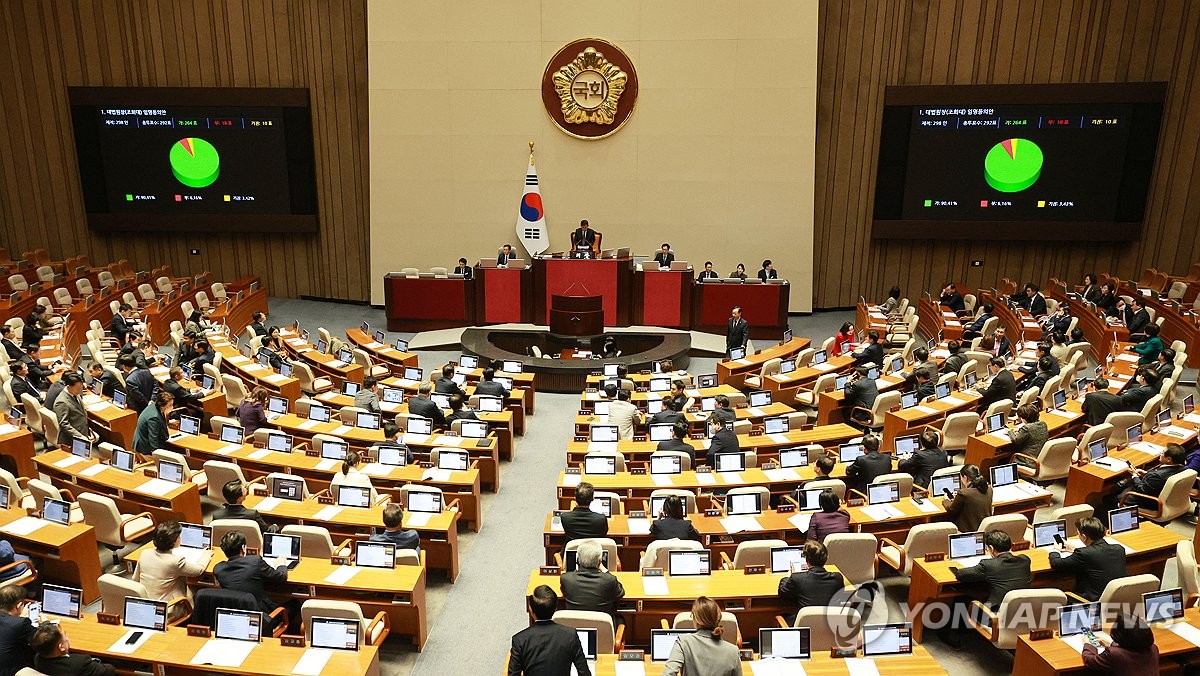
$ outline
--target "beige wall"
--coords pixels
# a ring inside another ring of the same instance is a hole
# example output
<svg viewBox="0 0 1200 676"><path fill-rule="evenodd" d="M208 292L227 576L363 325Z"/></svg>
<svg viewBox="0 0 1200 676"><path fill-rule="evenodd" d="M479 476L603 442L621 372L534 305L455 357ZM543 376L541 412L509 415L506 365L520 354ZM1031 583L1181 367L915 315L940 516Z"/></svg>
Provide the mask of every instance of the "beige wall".
<svg viewBox="0 0 1200 676"><path fill-rule="evenodd" d="M671 242L679 257L699 265L711 258L722 275L742 260L753 274L763 258L770 258L792 283L791 310L808 312L812 306L814 153L816 105L818 11L816 0L615 0L587 5L559 0L368 0L368 42L370 117L372 302L382 304L382 275L402 267L452 266L460 254L473 262L515 238L514 228L529 140L534 140L552 251L565 247L569 231L584 217L604 234L606 247L628 245L641 254L650 254L664 241ZM603 141L581 141L557 131L542 108L539 81L548 59L568 41L591 36L612 40L628 54L638 72L641 96L625 128Z"/></svg>

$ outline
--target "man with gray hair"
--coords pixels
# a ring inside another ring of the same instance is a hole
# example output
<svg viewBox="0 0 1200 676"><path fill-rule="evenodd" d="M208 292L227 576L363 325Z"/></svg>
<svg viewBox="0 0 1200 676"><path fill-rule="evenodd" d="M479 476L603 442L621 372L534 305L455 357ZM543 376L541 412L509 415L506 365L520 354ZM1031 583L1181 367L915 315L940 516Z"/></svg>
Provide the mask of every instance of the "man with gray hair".
<svg viewBox="0 0 1200 676"><path fill-rule="evenodd" d="M596 539L580 540L577 552L577 568L573 571L561 574L560 582L567 609L571 610L594 611L606 613L612 617L615 624L622 624L622 619L617 613L617 605L623 599L625 592L621 583L616 576L601 568L604 549ZM609 565L616 565L611 560Z"/></svg>
<svg viewBox="0 0 1200 676"><path fill-rule="evenodd" d="M408 398L408 412L413 415L418 415L432 419L434 427L444 429L448 426L444 413L438 405L431 400L430 395L434 385L430 382L426 381L419 384L418 395Z"/></svg>

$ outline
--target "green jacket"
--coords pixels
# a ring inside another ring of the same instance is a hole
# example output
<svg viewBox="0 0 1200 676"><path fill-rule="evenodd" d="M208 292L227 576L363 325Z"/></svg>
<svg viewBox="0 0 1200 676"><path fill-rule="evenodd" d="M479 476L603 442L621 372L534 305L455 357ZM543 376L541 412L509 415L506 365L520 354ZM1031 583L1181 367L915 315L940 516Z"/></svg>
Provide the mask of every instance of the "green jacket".
<svg viewBox="0 0 1200 676"><path fill-rule="evenodd" d="M1156 362L1159 354L1164 347L1161 339L1157 336L1153 336L1136 345L1131 349L1141 355L1138 364L1150 364Z"/></svg>
<svg viewBox="0 0 1200 676"><path fill-rule="evenodd" d="M136 426L133 441L134 450L141 455L148 456L158 449L165 449L169 435L167 422L156 404L150 403L139 415Z"/></svg>

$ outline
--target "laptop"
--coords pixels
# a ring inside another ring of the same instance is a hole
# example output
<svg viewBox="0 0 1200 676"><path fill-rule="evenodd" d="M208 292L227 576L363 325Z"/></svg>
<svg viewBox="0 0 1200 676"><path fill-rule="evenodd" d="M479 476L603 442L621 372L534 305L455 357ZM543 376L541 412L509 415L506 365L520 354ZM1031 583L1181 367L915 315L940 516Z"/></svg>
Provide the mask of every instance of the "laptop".
<svg viewBox="0 0 1200 676"><path fill-rule="evenodd" d="M286 414L288 410L288 400L282 397L270 396L268 402L266 415L267 421L272 421Z"/></svg>
<svg viewBox="0 0 1200 676"><path fill-rule="evenodd" d="M1059 636L1070 636L1084 633L1088 631L1095 632L1100 632L1102 628L1101 607L1100 602L1070 604L1062 606L1059 612Z"/></svg>
<svg viewBox="0 0 1200 676"><path fill-rule="evenodd" d="M433 428L432 419L424 417L410 415L407 419L407 424L406 433L418 435L431 435Z"/></svg>
<svg viewBox="0 0 1200 676"><path fill-rule="evenodd" d="M167 614L167 602L137 597L126 597L124 604L124 612L121 617L123 626L146 630L165 631Z"/></svg>
<svg viewBox="0 0 1200 676"><path fill-rule="evenodd" d="M680 456L652 455L650 461L650 475L663 475L680 474L683 470Z"/></svg>
<svg viewBox="0 0 1200 676"><path fill-rule="evenodd" d="M987 430L990 434L1006 428L1005 413L995 413L988 416L986 420Z"/></svg>
<svg viewBox="0 0 1200 676"><path fill-rule="evenodd" d="M735 452L731 453L719 453L715 455L715 466L713 469L717 472L740 472L746 470L745 454L741 452Z"/></svg>
<svg viewBox="0 0 1200 676"><path fill-rule="evenodd" d="M293 436L285 433L274 431L268 431L266 447L272 451L287 453L291 453L293 446Z"/></svg>
<svg viewBox="0 0 1200 676"><path fill-rule="evenodd" d="M671 378L651 378L649 381L649 392L667 392L671 390Z"/></svg>
<svg viewBox="0 0 1200 676"><path fill-rule="evenodd" d="M888 481L890 482L875 483L867 486L867 490L868 504L872 505L896 503L900 500L899 481Z"/></svg>
<svg viewBox="0 0 1200 676"><path fill-rule="evenodd" d="M651 660L654 662L664 662L668 661L676 641L682 636L695 633L695 629L685 629L681 630L671 629L651 629Z"/></svg>
<svg viewBox="0 0 1200 676"><path fill-rule="evenodd" d="M783 335L782 339L781 344L785 344L789 342L793 339L793 332L791 328L788 328L783 331Z"/></svg>
<svg viewBox="0 0 1200 676"><path fill-rule="evenodd" d="M1060 541L1065 542L1067 538L1066 520L1059 520L1034 523L1032 527L1033 533L1033 546L1036 548L1042 548L1054 546Z"/></svg>
<svg viewBox="0 0 1200 676"><path fill-rule="evenodd" d="M262 558L270 560L274 558L286 563L289 570L298 565L300 558L301 537L297 535L287 535L279 533L263 533L263 545Z"/></svg>
<svg viewBox="0 0 1200 676"><path fill-rule="evenodd" d="M586 475L615 475L616 471L616 456L594 455L584 457L583 473Z"/></svg>
<svg viewBox="0 0 1200 676"><path fill-rule="evenodd" d="M355 565L361 567L395 569L395 556L396 544L388 543L364 541L355 541Z"/></svg>
<svg viewBox="0 0 1200 676"><path fill-rule="evenodd" d="M770 405L772 400L770 391L754 391L748 394L748 400L749 406L758 408Z"/></svg>
<svg viewBox="0 0 1200 676"><path fill-rule="evenodd" d="M442 494L436 492L413 490L415 491L408 491L406 509L411 512L434 513L440 513L442 510Z"/></svg>
<svg viewBox="0 0 1200 676"><path fill-rule="evenodd" d="M701 388L712 388L718 386L717 375L715 374L703 374L696 377L697 386Z"/></svg>
<svg viewBox="0 0 1200 676"><path fill-rule="evenodd" d="M1019 477L1016 463L1008 463L1010 464L997 465L990 468L990 477L993 488L999 488L1017 484Z"/></svg>
<svg viewBox="0 0 1200 676"><path fill-rule="evenodd" d="M1126 532L1138 530L1139 526L1138 506L1131 506L1109 511L1109 534L1114 535Z"/></svg>
<svg viewBox="0 0 1200 676"><path fill-rule="evenodd" d="M403 445L397 445L389 444L377 446L377 462L382 465L397 467L404 467L407 463L407 447Z"/></svg>
<svg viewBox="0 0 1200 676"><path fill-rule="evenodd" d="M271 493L272 497L280 499L299 501L304 499L304 480L299 478L274 477L272 481Z"/></svg>
<svg viewBox="0 0 1200 676"><path fill-rule="evenodd" d="M1088 448L1088 454L1091 462L1096 462L1102 460L1107 457L1108 451L1106 439L1096 439L1089 443Z"/></svg>
<svg viewBox="0 0 1200 676"><path fill-rule="evenodd" d="M761 494L757 493L738 493L727 496L726 510L728 515L732 516L739 515L754 515L762 513Z"/></svg>
<svg viewBox="0 0 1200 676"><path fill-rule="evenodd" d="M360 647L360 621L355 619L347 619L323 617L312 617L311 622L311 634L310 647L315 648L358 651Z"/></svg>
<svg viewBox="0 0 1200 676"><path fill-rule="evenodd" d="M460 428L460 433L461 437L465 438L482 439L487 437L489 428L487 422L475 420L462 420Z"/></svg>
<svg viewBox="0 0 1200 676"><path fill-rule="evenodd" d="M1160 591L1144 593L1142 596L1145 618L1149 623L1166 622L1183 618L1184 614L1184 596L1181 587Z"/></svg>
<svg viewBox="0 0 1200 676"><path fill-rule="evenodd" d="M356 413L355 427L365 429L370 429L374 430L380 428L380 415L378 414L366 411L360 411Z"/></svg>
<svg viewBox="0 0 1200 676"><path fill-rule="evenodd" d="M839 445L839 461L847 464L852 462L859 457L865 454L864 446L860 443L849 443Z"/></svg>
<svg viewBox="0 0 1200 676"><path fill-rule="evenodd" d="M906 409L914 407L918 405L919 399L917 392L914 391L901 394L901 408Z"/></svg>
<svg viewBox="0 0 1200 676"><path fill-rule="evenodd" d="M948 535L949 558L957 560L972 559L983 556L985 551L984 535L982 531Z"/></svg>
<svg viewBox="0 0 1200 676"><path fill-rule="evenodd" d="M930 485L930 495L935 496L944 495L947 491L952 495L957 491L960 483L957 474L949 474L932 477Z"/></svg>
<svg viewBox="0 0 1200 676"><path fill-rule="evenodd" d="M81 458L87 459L90 458L92 448L89 440L73 436L71 446L71 454Z"/></svg>
<svg viewBox="0 0 1200 676"><path fill-rule="evenodd" d="M807 448L786 448L780 450L779 459L781 468L791 468L808 466L809 461Z"/></svg>
<svg viewBox="0 0 1200 676"><path fill-rule="evenodd" d="M907 654L912 654L911 623L898 623L896 624L872 625L864 626L862 632L862 641L863 653L865 657Z"/></svg>
<svg viewBox="0 0 1200 676"><path fill-rule="evenodd" d="M42 588L42 594L41 613L61 617L65 617L78 619L81 613L82 601L82 589L50 584L44 584Z"/></svg>
<svg viewBox="0 0 1200 676"><path fill-rule="evenodd" d="M337 441L327 440L322 442L321 446L320 457L324 459L336 460L340 461L345 459L349 449L348 443L344 441Z"/></svg>
<svg viewBox="0 0 1200 676"><path fill-rule="evenodd" d="M317 404L310 404L308 419L311 420L324 423L330 421L331 415L331 409L325 406Z"/></svg>
<svg viewBox="0 0 1200 676"><path fill-rule="evenodd" d="M132 472L137 458L133 452L119 448L114 450L110 462L111 467L122 470L126 472Z"/></svg>
<svg viewBox="0 0 1200 676"><path fill-rule="evenodd" d="M470 464L469 455L466 451L446 449L439 449L439 455L437 464L439 469L455 471L466 471Z"/></svg>
<svg viewBox="0 0 1200 676"><path fill-rule="evenodd" d="M337 496L336 505L343 507L366 508L371 507L371 488L359 486L337 485Z"/></svg>
<svg viewBox="0 0 1200 676"><path fill-rule="evenodd" d="M668 555L668 567L667 574L671 576L706 576L711 574L710 562L711 552L707 550L669 550Z"/></svg>
<svg viewBox="0 0 1200 676"><path fill-rule="evenodd" d="M654 442L658 442L670 440L673 436L673 429L674 425L671 423L655 423L648 426L649 440Z"/></svg>
<svg viewBox="0 0 1200 676"><path fill-rule="evenodd" d="M606 377L617 377L618 375L619 364L612 363L608 364L604 364L602 370L602 374Z"/></svg>
<svg viewBox="0 0 1200 676"><path fill-rule="evenodd" d="M500 371L507 373L523 373L523 364L521 361L509 360L503 360Z"/></svg>
<svg viewBox="0 0 1200 676"><path fill-rule="evenodd" d="M478 357L473 355L461 354L458 360L458 367L465 369L474 370L478 368Z"/></svg>
<svg viewBox="0 0 1200 676"><path fill-rule="evenodd" d="M498 413L503 411L503 401L500 397L490 396L480 396L477 401L479 410L483 412L494 412Z"/></svg>
<svg viewBox="0 0 1200 676"><path fill-rule="evenodd" d="M771 572L776 574L781 573L790 573L794 571L806 570L808 565L803 556L803 546L790 545L770 548Z"/></svg>
<svg viewBox="0 0 1200 676"><path fill-rule="evenodd" d="M70 525L70 503L66 501L46 497L43 498L42 513L42 518L48 521L64 526Z"/></svg>
<svg viewBox="0 0 1200 676"><path fill-rule="evenodd" d="M256 643L261 641L263 625L263 619L261 611L240 610L227 608L217 608L215 618L215 629L213 634L214 638L252 642Z"/></svg>
<svg viewBox="0 0 1200 676"><path fill-rule="evenodd" d="M223 443L242 445L244 437L244 428L238 425L223 424L221 428L220 439Z"/></svg>
<svg viewBox="0 0 1200 676"><path fill-rule="evenodd" d="M419 382L423 379L423 369L416 367L405 367L404 370L403 379L408 381Z"/></svg>
<svg viewBox="0 0 1200 676"><path fill-rule="evenodd" d="M772 416L764 419L764 434L780 434L787 433L790 428L790 422L786 416Z"/></svg>
<svg viewBox="0 0 1200 676"><path fill-rule="evenodd" d="M611 517L612 513L612 498L609 496L594 497L589 506L590 511L601 515L607 518Z"/></svg>
<svg viewBox="0 0 1200 676"><path fill-rule="evenodd" d="M185 469L183 464L173 461L159 458L157 464L157 470L158 478L172 483L181 484L185 482Z"/></svg>
<svg viewBox="0 0 1200 676"><path fill-rule="evenodd" d="M920 446L919 435L906 435L904 436L899 436L895 438L895 451L898 456L908 456L913 454Z"/></svg>
<svg viewBox="0 0 1200 676"><path fill-rule="evenodd" d="M618 426L614 425L592 425L589 430L589 441L595 443L615 443L619 440Z"/></svg>
<svg viewBox="0 0 1200 676"><path fill-rule="evenodd" d="M733 347L729 352L729 360L735 360L744 359L746 355L746 347Z"/></svg>
<svg viewBox="0 0 1200 676"><path fill-rule="evenodd" d="M610 386L616 389L620 390L620 379L615 377L605 378L600 384L599 388L602 392L608 390Z"/></svg>
<svg viewBox="0 0 1200 676"><path fill-rule="evenodd" d="M790 628L764 628L759 631L760 649L760 659L807 659L811 658L810 635L810 629L806 627L792 627Z"/></svg>
<svg viewBox="0 0 1200 676"><path fill-rule="evenodd" d="M204 551L212 550L212 527L207 525L182 522L179 524L181 529L180 536L180 547L191 550Z"/></svg>

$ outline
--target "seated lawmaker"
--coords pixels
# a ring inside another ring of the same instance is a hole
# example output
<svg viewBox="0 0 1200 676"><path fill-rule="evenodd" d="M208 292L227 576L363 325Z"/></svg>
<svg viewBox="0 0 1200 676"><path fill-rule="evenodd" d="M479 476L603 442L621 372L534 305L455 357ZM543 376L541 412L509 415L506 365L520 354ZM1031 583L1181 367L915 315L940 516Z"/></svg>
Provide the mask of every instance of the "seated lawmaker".
<svg viewBox="0 0 1200 676"><path fill-rule="evenodd" d="M1068 543L1063 545L1061 550L1069 555L1064 556L1058 551L1050 551L1049 563L1052 570L1074 573L1076 578L1074 593L1090 602L1098 601L1108 582L1127 575L1125 548L1120 544L1105 541L1106 529L1101 519L1089 517L1077 520L1075 524L1082 547L1074 547Z"/></svg>
<svg viewBox="0 0 1200 676"><path fill-rule="evenodd" d="M736 278L744 281L747 277L746 266L742 263L738 263L735 268L735 270L728 275L728 278L732 279Z"/></svg>
<svg viewBox="0 0 1200 676"><path fill-rule="evenodd" d="M510 395L510 391L501 383L495 381L495 370L489 366L482 371L482 379L477 385L475 389L475 394L506 398Z"/></svg>
<svg viewBox="0 0 1200 676"><path fill-rule="evenodd" d="M1160 383L1173 375L1175 366L1176 351L1169 347L1164 347L1159 353L1156 360L1152 365L1158 376Z"/></svg>
<svg viewBox="0 0 1200 676"><path fill-rule="evenodd" d="M468 394L453 379L455 372L455 368L452 364L447 364L442 367L441 375L434 383L434 392L451 395L456 394L466 398Z"/></svg>
<svg viewBox="0 0 1200 676"><path fill-rule="evenodd" d="M993 490L986 476L982 474L977 466L972 464L964 464L959 471L960 487L951 498L944 498L942 504L948 518L963 533L977 531L982 520L992 514L992 498Z"/></svg>
<svg viewBox="0 0 1200 676"><path fill-rule="evenodd" d="M707 465L711 468L715 468L716 464L715 459L719 453L740 452L740 443L737 436L732 430L731 426L727 426L723 418L714 414L709 416L708 424L715 432L711 439L706 461Z"/></svg>
<svg viewBox="0 0 1200 676"><path fill-rule="evenodd" d="M856 364L860 365L867 364L873 364L877 366L882 366L884 355L883 337L877 330L869 330L867 336L867 344L862 348L851 353L851 355L854 359Z"/></svg>
<svg viewBox="0 0 1200 676"><path fill-rule="evenodd" d="M961 337L964 340L970 340L982 336L983 327L989 319L993 316L995 306L991 303L984 303L982 306L982 312L973 320L968 324L963 327L963 331Z"/></svg>
<svg viewBox="0 0 1200 676"><path fill-rule="evenodd" d="M955 283L947 283L943 288L939 300L939 304L958 315L962 314L965 310L965 302L963 296L956 288Z"/></svg>
<svg viewBox="0 0 1200 676"><path fill-rule="evenodd" d="M707 279L716 279L719 277L713 268L713 264L712 261L705 261L704 268L698 275L698 279L702 280Z"/></svg>
<svg viewBox="0 0 1200 676"><path fill-rule="evenodd" d="M1011 554L1012 541L1009 535L1001 530L990 530L984 536L985 552L987 556L974 566L966 568L949 568L960 582L986 582L988 593L985 603L993 612L998 609L1005 595L1010 591L1029 588L1032 582L1031 569L1031 562L1028 556L1021 554Z"/></svg>
<svg viewBox="0 0 1200 676"><path fill-rule="evenodd" d="M201 390L189 388L182 368L178 366L172 366L169 371L167 380L163 384L163 390L172 395L174 399L176 407L188 409L191 414L203 414L203 406L202 399L204 395Z"/></svg>
<svg viewBox="0 0 1200 676"><path fill-rule="evenodd" d="M28 620L25 588L19 585L5 585L0 588L0 676L14 676L19 670L33 666L34 654L29 643L35 632L35 626Z"/></svg>
<svg viewBox="0 0 1200 676"><path fill-rule="evenodd" d="M435 429L445 429L448 425L443 411L429 396L433 389L433 384L427 381L421 383L418 387L418 394L407 399L408 409L409 414L431 419Z"/></svg>
<svg viewBox="0 0 1200 676"><path fill-rule="evenodd" d="M1159 337L1160 327L1156 324L1151 323L1146 325L1144 329L1145 339L1141 342L1128 348L1131 351L1135 352L1140 355L1138 363L1142 365L1154 364L1158 359L1160 352L1164 349L1162 341Z"/></svg>
<svg viewBox="0 0 1200 676"><path fill-rule="evenodd" d="M115 667L88 655L70 652L71 645L61 623L56 622L43 622L35 630L29 641L30 646L36 654L33 667L44 676L114 676L117 672Z"/></svg>
<svg viewBox="0 0 1200 676"><path fill-rule="evenodd" d="M992 357L988 364L988 370L990 377L987 387L982 392L977 408L984 413L993 403L1006 399L1016 402L1016 383L1012 374L1006 367L1005 359L998 357Z"/></svg>
<svg viewBox="0 0 1200 676"><path fill-rule="evenodd" d="M403 509L398 503L389 503L383 508L382 521L384 528L382 532L376 531L369 537L369 541L395 544L397 549L409 549L419 551L420 547L420 540L419 533L415 530L403 528Z"/></svg>
<svg viewBox="0 0 1200 676"><path fill-rule="evenodd" d="M879 394L877 383L874 379L866 376L871 368L865 365L860 365L855 370L855 374L852 381L843 388L845 405L850 411L849 417L855 426L864 429L871 423L871 416L870 412Z"/></svg>
<svg viewBox="0 0 1200 676"><path fill-rule="evenodd" d="M580 226L572 232L571 239L573 249L586 251L594 249L596 241L597 235L596 231L592 230L587 220L584 219L580 221Z"/></svg>
<svg viewBox="0 0 1200 676"><path fill-rule="evenodd" d="M249 593L257 600L258 608L265 616L280 607L266 591L266 586L286 583L288 578L288 568L286 562L271 566L262 556L247 553L246 538L240 531L229 531L223 537L220 546L227 560L217 564L213 570L213 574L222 588ZM299 624L300 614L300 601L294 598L286 601L283 605L287 610L286 617L276 620L277 623Z"/></svg>
<svg viewBox="0 0 1200 676"><path fill-rule="evenodd" d="M684 499L677 495L669 495L664 502L662 510L650 527L650 532L656 540L678 539L700 541L700 536L696 528L685 516L685 506Z"/></svg>
<svg viewBox="0 0 1200 676"><path fill-rule="evenodd" d="M864 436L861 443L865 452L848 465L845 470L848 484L865 494L868 486L879 477L892 472L892 458L890 454L884 454L880 452L880 438L872 433Z"/></svg>
<svg viewBox="0 0 1200 676"><path fill-rule="evenodd" d="M928 486L935 471L952 466L947 452L940 447L940 435L936 430L926 429L919 437L920 446L910 457L899 460L898 469L913 476L913 484L924 488Z"/></svg>
<svg viewBox="0 0 1200 676"><path fill-rule="evenodd" d="M449 404L451 412L446 418L447 423L450 424L457 420L480 420L472 409L466 407L464 398L458 395L452 395L449 399Z"/></svg>
<svg viewBox="0 0 1200 676"><path fill-rule="evenodd" d="M567 676L573 672L579 676L591 676L591 671L575 629L553 622L553 616L558 607L558 597L552 588L546 585L540 585L534 589L529 601L529 606L534 617L534 623L512 636L507 676Z"/></svg>
<svg viewBox="0 0 1200 676"><path fill-rule="evenodd" d="M617 577L602 567L603 546L594 541L583 541L577 549L577 570L563 572L560 578L560 586L564 596L567 610L600 612L609 615L615 625L623 623L623 619L617 612L618 605L625 595L625 590Z"/></svg>
<svg viewBox="0 0 1200 676"><path fill-rule="evenodd" d="M644 423L644 417L640 410L631 402L631 392L623 388L616 391L616 400L610 403L608 418L609 423L618 427L618 439L632 439L635 426Z"/></svg>
<svg viewBox="0 0 1200 676"><path fill-rule="evenodd" d="M1098 376L1088 388L1095 390L1086 393L1080 408L1086 416L1086 422L1089 426L1103 424L1110 413L1123 410L1122 397L1107 391L1110 383L1104 376Z"/></svg>
<svg viewBox="0 0 1200 676"><path fill-rule="evenodd" d="M268 524L258 511L242 506L246 496L246 489L240 480L234 479L227 482L222 488L222 493L225 501L224 505L213 513L212 520L223 519L244 519L254 521L263 533L273 533L278 532L278 526Z"/></svg>
<svg viewBox="0 0 1200 676"><path fill-rule="evenodd" d="M810 520L806 537L808 541L824 544L827 535L852 532L850 521L850 516L847 511L841 508L841 501L837 493L831 489L824 489L818 497L819 511L812 514Z"/></svg>
<svg viewBox="0 0 1200 676"><path fill-rule="evenodd" d="M736 413L727 395L723 394L718 394L715 398L715 406L712 414L723 418L728 426L732 426L737 418Z"/></svg>
<svg viewBox="0 0 1200 676"><path fill-rule="evenodd" d="M376 414L382 413L378 394L379 388L378 378L368 375L364 377L362 386L354 397L354 406Z"/></svg>
<svg viewBox="0 0 1200 676"><path fill-rule="evenodd" d="M761 270L756 274L761 281L765 282L770 279L778 279L778 273L770 259L768 259L763 261Z"/></svg>
<svg viewBox="0 0 1200 676"><path fill-rule="evenodd" d="M1121 394L1122 406L1122 411L1140 412L1151 398L1158 393L1159 383L1157 373L1154 369L1147 367L1139 367L1134 376L1134 385Z"/></svg>
<svg viewBox="0 0 1200 676"><path fill-rule="evenodd" d="M499 267L506 267L509 261L518 257L513 253L513 248L511 244L506 244L498 251L496 260Z"/></svg>
<svg viewBox="0 0 1200 676"><path fill-rule="evenodd" d="M688 455L691 467L695 468L695 448L686 441L689 430L688 424L684 421L680 420L673 423L672 430L672 438L658 442L656 449L658 451L677 451L685 453Z"/></svg>
<svg viewBox="0 0 1200 676"><path fill-rule="evenodd" d="M1128 613L1121 613L1110 631L1111 640L1097 635L1098 648L1085 641L1082 650L1083 663L1090 673L1119 674L1123 676L1157 676L1159 672L1159 650L1155 643L1154 633L1144 618Z"/></svg>
<svg viewBox="0 0 1200 676"><path fill-rule="evenodd" d="M1146 329L1152 323L1148 312L1145 307L1145 301L1139 296L1135 296L1132 300L1132 306L1124 309L1123 318L1130 335L1130 340L1140 340L1147 336Z"/></svg>
<svg viewBox="0 0 1200 676"><path fill-rule="evenodd" d="M660 249L653 258L659 269L669 269L671 264L675 260L675 256L671 249L669 243L663 243Z"/></svg>
<svg viewBox="0 0 1200 676"><path fill-rule="evenodd" d="M577 485L575 493L575 507L569 511L563 512L560 516L566 544L575 539L602 537L608 537L608 519L603 515L591 510L590 505L594 497L594 486L588 482L582 482Z"/></svg>
<svg viewBox="0 0 1200 676"><path fill-rule="evenodd" d="M194 559L183 556L179 553L181 530L180 524L175 521L165 521L156 526L153 536L154 548L143 551L134 570L134 580L143 583L152 599L170 602L180 598L192 598L187 582L188 578L198 577L205 572L212 555L211 550L206 550ZM184 611L185 607L177 606L175 610Z"/></svg>
<svg viewBox="0 0 1200 676"><path fill-rule="evenodd" d="M468 265L466 257L460 257L458 260L458 265L453 269L453 274L462 275L465 280L471 280L473 272L472 267Z"/></svg>
<svg viewBox="0 0 1200 676"><path fill-rule="evenodd" d="M1160 464L1152 469L1148 470L1137 468L1131 468L1133 476L1119 481L1117 485L1121 492L1107 497L1111 508L1134 505L1154 509L1157 505L1151 501L1132 494L1136 493L1154 498L1160 498L1170 478L1186 469L1188 453L1182 446L1176 443L1169 443L1161 458Z"/></svg>
<svg viewBox="0 0 1200 676"><path fill-rule="evenodd" d="M783 602L793 607L798 611L809 606L830 606L833 600L846 586L845 579L841 573L826 570L825 565L828 558L828 551L823 543L812 540L808 540L803 547L803 556L809 567L808 570L793 570L790 575L780 580L778 587L778 595ZM794 621L794 612L789 618Z"/></svg>
<svg viewBox="0 0 1200 676"><path fill-rule="evenodd" d="M666 397L662 399L662 410L652 415L647 424L674 423L684 420L684 414L677 408L677 404L675 399L671 397Z"/></svg>

